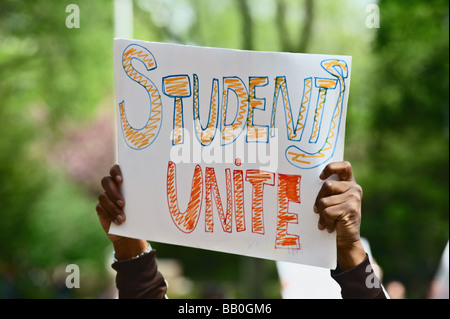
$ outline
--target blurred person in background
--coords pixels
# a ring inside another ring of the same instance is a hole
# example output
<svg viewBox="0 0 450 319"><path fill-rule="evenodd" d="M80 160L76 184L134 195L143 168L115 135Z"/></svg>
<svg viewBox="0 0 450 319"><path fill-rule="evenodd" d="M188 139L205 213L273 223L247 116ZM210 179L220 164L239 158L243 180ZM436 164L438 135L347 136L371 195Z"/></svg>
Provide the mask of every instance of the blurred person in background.
<svg viewBox="0 0 450 319"><path fill-rule="evenodd" d="M431 284L429 292L428 298L433 299L449 299L449 241L447 244L442 255L438 269L436 274Z"/></svg>
<svg viewBox="0 0 450 319"><path fill-rule="evenodd" d="M393 280L386 284L386 290L391 298L394 299L404 299L406 296L406 289L402 282L401 282L397 280Z"/></svg>

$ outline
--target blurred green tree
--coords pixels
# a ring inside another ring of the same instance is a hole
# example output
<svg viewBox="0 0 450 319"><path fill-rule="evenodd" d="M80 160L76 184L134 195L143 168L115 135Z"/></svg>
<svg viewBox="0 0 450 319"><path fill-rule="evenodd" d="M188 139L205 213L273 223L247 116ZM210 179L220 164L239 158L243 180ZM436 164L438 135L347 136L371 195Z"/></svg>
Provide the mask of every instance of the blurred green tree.
<svg viewBox="0 0 450 319"><path fill-rule="evenodd" d="M103 258L107 242L96 223L95 198L72 181L58 168L50 166L49 158L54 145L64 137L72 124L91 118L100 101L112 92L112 8L108 1L77 1L81 12L81 26L78 30L66 28L66 7L72 1L23 1L5 0L0 3L0 120L0 181L1 215L0 232L0 287L4 278L13 278L16 297L57 297L66 264L78 263L85 275L96 275L84 281L86 287L71 291L76 295L94 296L106 284ZM87 283L96 276L100 280Z"/></svg>
<svg viewBox="0 0 450 319"><path fill-rule="evenodd" d="M386 280L403 280L410 297L425 297L430 282L435 273L439 259L448 239L449 193L449 129L448 124L449 112L449 48L448 1L383 1L379 3L381 20L374 46L373 74L368 79L374 86L367 94L372 115L370 119L370 134L366 142L368 147L364 164L369 166L368 173L361 181L365 190L363 232L372 239L374 249L378 252L377 258L384 269Z"/></svg>

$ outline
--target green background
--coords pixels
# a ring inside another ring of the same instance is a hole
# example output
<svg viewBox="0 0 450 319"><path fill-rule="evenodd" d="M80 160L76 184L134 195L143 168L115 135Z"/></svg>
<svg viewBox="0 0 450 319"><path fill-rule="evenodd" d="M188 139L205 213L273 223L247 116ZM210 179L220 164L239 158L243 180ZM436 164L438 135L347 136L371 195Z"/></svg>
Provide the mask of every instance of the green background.
<svg viewBox="0 0 450 319"><path fill-rule="evenodd" d="M449 235L449 151L449 12L447 0L410 1L242 0L133 0L133 35L135 39L238 49L353 55L351 86L347 117L345 159L352 163L357 181L364 189L361 235L369 240L374 257L382 269L384 284L397 279L405 285L407 298L426 298ZM112 41L114 37L114 13L113 0L31 1L1 0L0 9L0 298L105 298L114 296L114 274L110 268L112 248L98 222L95 210L101 177L107 174L114 161L114 93L112 55ZM235 298L280 298L280 286L274 262L155 243L165 276L170 278L169 297L204 297L211 294ZM67 289L65 267L76 263L80 269L80 289ZM79 5L80 28L68 28L66 6L71 3ZM369 28L372 11L365 11L372 2L379 6L380 28Z"/></svg>

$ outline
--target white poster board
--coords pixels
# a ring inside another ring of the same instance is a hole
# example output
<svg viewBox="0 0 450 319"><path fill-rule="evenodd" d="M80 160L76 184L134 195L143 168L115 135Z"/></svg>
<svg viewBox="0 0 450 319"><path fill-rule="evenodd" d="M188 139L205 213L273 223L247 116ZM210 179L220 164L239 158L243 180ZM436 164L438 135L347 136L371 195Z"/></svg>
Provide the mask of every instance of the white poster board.
<svg viewBox="0 0 450 319"><path fill-rule="evenodd" d="M110 233L154 241L263 258L333 268L336 264L336 236L317 229L318 215L313 212L313 204L321 186L320 173L328 162L343 160L345 120L350 80L351 56L341 56L245 51L199 47L121 39L115 39L114 46L118 157L124 179L122 191L126 204L125 208L126 220L121 226L111 225Z"/></svg>

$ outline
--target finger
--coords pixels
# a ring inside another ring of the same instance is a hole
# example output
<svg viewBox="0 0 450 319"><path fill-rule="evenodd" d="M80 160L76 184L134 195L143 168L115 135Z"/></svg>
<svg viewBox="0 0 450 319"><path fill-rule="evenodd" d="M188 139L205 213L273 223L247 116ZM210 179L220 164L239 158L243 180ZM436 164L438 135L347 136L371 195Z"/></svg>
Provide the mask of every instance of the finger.
<svg viewBox="0 0 450 319"><path fill-rule="evenodd" d="M320 216L319 221L320 226L319 227L320 230L326 229L329 233L333 232L335 228L337 223L345 216L350 209L349 207L350 205L345 199L345 195L337 195L334 199L337 204L329 206L322 208L319 212Z"/></svg>
<svg viewBox="0 0 450 319"><path fill-rule="evenodd" d="M109 214L107 209L105 209L99 202L96 207L97 214L100 219L109 220L107 221L112 222L118 225L119 225L124 221L120 218L115 218L110 214ZM107 231L109 231L109 226L108 229L104 229Z"/></svg>
<svg viewBox="0 0 450 319"><path fill-rule="evenodd" d="M124 206L124 200L122 195L121 194L117 185L114 181L112 177L108 176L105 176L101 181L102 186L105 191L106 194L112 202L116 204L117 206L122 207Z"/></svg>
<svg viewBox="0 0 450 319"><path fill-rule="evenodd" d="M334 206L339 205L345 202L348 198L345 194L338 194L340 195L335 195L322 198L317 202L316 206L318 213L322 212L326 208Z"/></svg>
<svg viewBox="0 0 450 319"><path fill-rule="evenodd" d="M326 229L326 225L325 227L326 224L323 217L321 216L323 215L319 215L319 218L318 225L317 225L319 230L323 230Z"/></svg>
<svg viewBox="0 0 450 319"><path fill-rule="evenodd" d="M97 215L102 218L108 219L112 218L111 217L107 212L102 206L99 202L96 207Z"/></svg>
<svg viewBox="0 0 450 319"><path fill-rule="evenodd" d="M116 219L116 216L120 213L118 209L111 201L105 193L101 193L98 197L99 202L97 206L101 206L99 208L103 209L102 216L112 221Z"/></svg>
<svg viewBox="0 0 450 319"><path fill-rule="evenodd" d="M354 181L353 173L352 168L350 162L344 161L340 162L336 162L330 163L325 167L320 175L320 179L324 180L335 174L338 175L341 181Z"/></svg>
<svg viewBox="0 0 450 319"><path fill-rule="evenodd" d="M335 228L336 222L346 211L344 210L349 202L360 203L360 197L359 186L352 182L326 182L316 200L314 207L314 211L320 215L319 220L318 227L320 230L327 229L328 232L332 232Z"/></svg>
<svg viewBox="0 0 450 319"><path fill-rule="evenodd" d="M333 231L338 222L343 225L347 224L349 220L360 220L361 195L356 186L345 193L328 197L321 200L319 205L318 212L320 216L319 222L322 226L318 229L323 229L327 228L329 232Z"/></svg>
<svg viewBox="0 0 450 319"><path fill-rule="evenodd" d="M341 194L345 193L355 185L355 183L353 182L331 181L328 181L324 182L316 198L316 200L314 206L314 210L317 214L317 209L324 205L319 202L322 200L330 196Z"/></svg>
<svg viewBox="0 0 450 319"><path fill-rule="evenodd" d="M114 221L115 220L112 215L109 214L107 209L105 209L99 202L96 207L97 214L100 220L107 220L109 223ZM109 230L109 226L108 229L104 228L106 229L104 230ZM103 226L103 223L102 224Z"/></svg>
<svg viewBox="0 0 450 319"><path fill-rule="evenodd" d="M107 193L101 193L98 198L100 204L104 210L111 221L115 222L116 224L120 224L125 220L125 216L123 212L114 204L106 194Z"/></svg>
<svg viewBox="0 0 450 319"><path fill-rule="evenodd" d="M330 233L334 230L336 221L334 217L327 212L326 211L322 211L319 216L319 220L318 225L319 230L323 230L325 229Z"/></svg>
<svg viewBox="0 0 450 319"><path fill-rule="evenodd" d="M342 200L346 200L347 196L341 197L338 195L356 195L354 196L362 198L362 188L354 182L343 182L327 181L322 187L316 199L315 204L316 208L326 207L334 205L340 204Z"/></svg>
<svg viewBox="0 0 450 319"><path fill-rule="evenodd" d="M112 177L117 184L118 185L120 186L122 184L123 180L122 173L119 165L117 164L115 164L115 165L111 167L110 172L111 177Z"/></svg>

